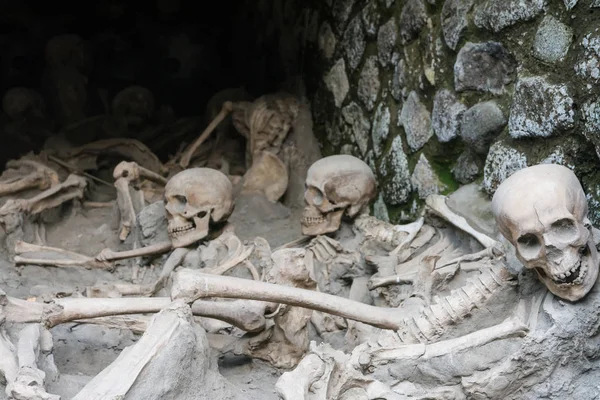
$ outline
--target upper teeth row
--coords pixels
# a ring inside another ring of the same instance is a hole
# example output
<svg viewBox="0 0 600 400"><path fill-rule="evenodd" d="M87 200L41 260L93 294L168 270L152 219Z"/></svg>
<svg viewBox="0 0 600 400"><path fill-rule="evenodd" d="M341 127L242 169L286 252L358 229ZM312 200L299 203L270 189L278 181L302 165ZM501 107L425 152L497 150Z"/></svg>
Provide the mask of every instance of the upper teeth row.
<svg viewBox="0 0 600 400"><path fill-rule="evenodd" d="M303 218L302 222L306 224L317 224L321 223L325 221L325 218L321 217L303 217Z"/></svg>
<svg viewBox="0 0 600 400"><path fill-rule="evenodd" d="M574 273L575 273L581 264L581 261L578 263L573 267L569 270L564 273L561 273L556 276L560 279L564 279L570 276Z"/></svg>
<svg viewBox="0 0 600 400"><path fill-rule="evenodd" d="M170 232L171 234L189 230L192 229L193 229L194 225L192 224L186 224L186 225L170 228L168 230L169 234Z"/></svg>

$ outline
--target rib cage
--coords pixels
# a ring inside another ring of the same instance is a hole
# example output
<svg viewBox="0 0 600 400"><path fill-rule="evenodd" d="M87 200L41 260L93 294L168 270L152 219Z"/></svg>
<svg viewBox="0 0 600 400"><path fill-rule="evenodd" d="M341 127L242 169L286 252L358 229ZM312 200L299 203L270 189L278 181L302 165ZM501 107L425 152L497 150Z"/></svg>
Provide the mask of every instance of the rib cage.
<svg viewBox="0 0 600 400"><path fill-rule="evenodd" d="M434 297L435 303L422 309L418 316L405 319L403 327L397 332L402 342L406 344L415 343L426 343L436 341L445 333L448 327L457 323L469 315L473 309L483 306L492 296L507 286L514 277L501 263L490 268L483 270L479 276L468 279L467 283L462 287L452 291L450 295L442 298Z"/></svg>

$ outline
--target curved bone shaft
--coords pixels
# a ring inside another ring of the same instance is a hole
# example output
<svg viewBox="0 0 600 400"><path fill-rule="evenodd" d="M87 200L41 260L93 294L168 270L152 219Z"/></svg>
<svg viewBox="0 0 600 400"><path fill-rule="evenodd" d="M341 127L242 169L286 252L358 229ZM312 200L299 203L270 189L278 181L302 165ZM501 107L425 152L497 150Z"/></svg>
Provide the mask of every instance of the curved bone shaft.
<svg viewBox="0 0 600 400"><path fill-rule="evenodd" d="M76 266L85 266L91 268L105 268L110 267L108 263L96 260L92 257L87 256L59 248L38 245L29 243L22 241L16 241L14 250L16 255L13 260L18 265L28 264L30 265L53 266L65 267ZM21 256L21 254L34 253L31 255Z"/></svg>
<svg viewBox="0 0 600 400"><path fill-rule="evenodd" d="M244 300L226 301L214 301L196 300L191 307L193 315L206 318L216 319L227 323L247 332L259 332L265 329L266 319L264 315L265 307L264 303ZM94 324L116 328L133 330L137 333L143 333L146 329L149 317L143 316L127 316L129 315L118 316L112 315L112 316L82 319L76 320L73 322Z"/></svg>
<svg viewBox="0 0 600 400"><path fill-rule="evenodd" d="M233 109L233 103L228 101L223 103L221 111L217 115L211 122L197 139L184 151L179 164L184 169L188 167L191 160L195 152L202 143L207 140L210 135L214 130L227 116Z"/></svg>
<svg viewBox="0 0 600 400"><path fill-rule="evenodd" d="M117 252L107 249L103 250L99 255L94 258L97 260L104 261L115 261L124 259L133 258L158 254L164 253L172 249L172 244L169 240L164 242L160 242L149 246L147 246L136 249L129 250Z"/></svg>
<svg viewBox="0 0 600 400"><path fill-rule="evenodd" d="M501 250L502 244L499 242L480 232L471 227L465 218L453 212L447 205L445 196L432 194L428 196L426 199L427 206L438 215L456 227L471 235L486 248L496 247Z"/></svg>
<svg viewBox="0 0 600 400"><path fill-rule="evenodd" d="M457 264L459 267L462 262L474 261L478 261L484 258L488 258L499 257L503 255L499 249L495 247L491 247L475 253L469 254L459 257L453 259L439 265L436 265L435 269L440 269L447 266Z"/></svg>
<svg viewBox="0 0 600 400"><path fill-rule="evenodd" d="M103 250L100 254L95 257L91 257L59 248L37 245L21 241L17 241L15 245L15 253L14 262L17 264L29 264L47 266L67 267L74 266L83 266L93 268L106 268L110 267L110 262L125 259L163 253L169 251L172 247L171 242L163 242L142 248L118 252L114 252L108 249ZM35 253L30 256L20 256L28 253Z"/></svg>
<svg viewBox="0 0 600 400"><path fill-rule="evenodd" d="M480 347L493 341L505 339L513 337L525 337L529 331L527 325L517 317L512 317L499 324L457 338L430 344L415 344L403 345L393 348L381 348L371 351L360 358L361 366L366 367L375 366L388 363L390 361L396 361L406 359L419 359L426 360L450 354L455 354L465 350Z"/></svg>
<svg viewBox="0 0 600 400"><path fill-rule="evenodd" d="M48 209L54 208L70 200L77 199L82 199L84 195L84 191L87 186L85 178L72 174L67 177L65 181L48 189L34 197L26 200L26 209L31 214L37 214Z"/></svg>
<svg viewBox="0 0 600 400"><path fill-rule="evenodd" d="M400 225L394 226L394 229L400 231L408 233L408 235L395 249L390 252L391 255L395 255L409 246L415 238L423 226L424 222L424 218L420 217L418 220L413 223L405 225Z"/></svg>
<svg viewBox="0 0 600 400"><path fill-rule="evenodd" d="M189 303L200 298L213 297L245 299L286 304L324 312L372 325L384 329L397 329L401 323L401 314L397 309L375 307L358 302L320 292L292 287L225 276L208 275L191 269L182 269L174 273L171 291L173 298L185 298Z"/></svg>
<svg viewBox="0 0 600 400"><path fill-rule="evenodd" d="M139 298L68 298L54 299L53 303L46 304L18 299L6 295L0 289L0 306L8 322L15 323L42 323L49 328L67 322L120 315L156 313L171 303L171 299L167 297ZM192 303L192 311L194 315L209 318L219 319L249 332L254 332L262 330L266 323L264 315L265 309L265 303L242 300L214 302L201 300ZM8 341L4 344L2 335L0 333L0 356L5 348L8 353L14 353L14 348ZM3 356L0 360L0 368L3 366L1 360L11 361Z"/></svg>
<svg viewBox="0 0 600 400"><path fill-rule="evenodd" d="M371 277L368 282L368 289L373 290L380 287L394 285L410 285L414 283L415 273L411 274L407 274L397 275L382 277Z"/></svg>

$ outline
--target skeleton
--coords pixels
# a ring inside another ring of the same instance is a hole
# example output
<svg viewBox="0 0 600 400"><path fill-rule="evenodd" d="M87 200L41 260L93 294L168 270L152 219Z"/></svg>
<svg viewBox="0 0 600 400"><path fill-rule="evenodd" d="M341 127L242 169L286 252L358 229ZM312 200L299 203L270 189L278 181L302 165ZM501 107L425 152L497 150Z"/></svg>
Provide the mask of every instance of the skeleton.
<svg viewBox="0 0 600 400"><path fill-rule="evenodd" d="M240 134L246 138L246 165L249 169L244 177L245 184L243 190L250 192L264 192L270 200L275 201L281 197L287 188L288 172L287 165L273 161L275 157L283 158L282 148L285 140L298 114L299 106L298 100L292 96L282 93L263 96L251 103L246 101L238 102L227 101L223 103L221 111L197 140L184 151L179 162L180 168L186 168L197 149L208 137L214 128L231 113L233 124ZM264 174L274 166L277 166L277 173Z"/></svg>
<svg viewBox="0 0 600 400"><path fill-rule="evenodd" d="M504 237L516 248L517 256L526 268L535 270L543 284L556 296L571 301L581 300L595 285L598 275L598 257L592 234L591 225L587 217L588 208L585 194L575 174L567 168L559 165L548 164L530 167L517 172L503 182L493 196L493 209L499 229Z"/></svg>

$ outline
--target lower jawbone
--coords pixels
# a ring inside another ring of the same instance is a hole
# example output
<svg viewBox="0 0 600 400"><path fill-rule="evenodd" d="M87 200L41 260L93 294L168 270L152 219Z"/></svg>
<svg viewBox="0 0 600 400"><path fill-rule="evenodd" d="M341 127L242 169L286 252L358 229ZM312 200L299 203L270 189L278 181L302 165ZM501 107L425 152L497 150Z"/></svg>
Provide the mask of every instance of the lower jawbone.
<svg viewBox="0 0 600 400"><path fill-rule="evenodd" d="M207 237L209 232L208 223L208 217L202 218L195 217L187 224L168 228L168 232L173 248L180 248L187 247L196 243Z"/></svg>
<svg viewBox="0 0 600 400"><path fill-rule="evenodd" d="M306 213L303 216L301 221L302 231L302 235L313 236L321 235L337 231L341 225L341 221L344 210L340 209L329 213L316 216L312 216Z"/></svg>
<svg viewBox="0 0 600 400"><path fill-rule="evenodd" d="M587 250L580 259L579 263L572 268L572 274L562 282L554 280L544 273L537 270L539 278L552 293L562 299L574 302L580 300L588 294L595 284L598 277L599 267L599 263L597 251L592 238L587 242Z"/></svg>

